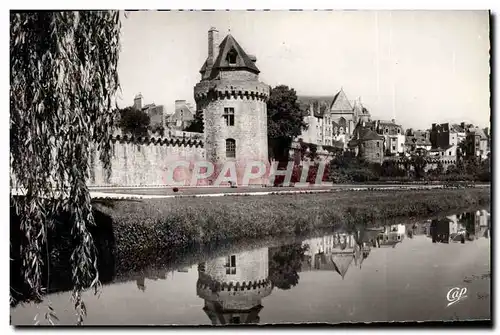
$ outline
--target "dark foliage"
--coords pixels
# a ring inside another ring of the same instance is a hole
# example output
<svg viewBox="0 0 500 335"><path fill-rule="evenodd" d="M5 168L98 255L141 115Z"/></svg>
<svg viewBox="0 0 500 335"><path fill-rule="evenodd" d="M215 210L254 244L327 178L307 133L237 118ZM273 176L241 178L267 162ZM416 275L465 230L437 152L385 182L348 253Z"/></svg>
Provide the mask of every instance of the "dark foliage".
<svg viewBox="0 0 500 335"><path fill-rule="evenodd" d="M301 272L301 264L304 258L305 251L307 251L307 246L303 246L300 242L288 245L282 246L269 249L269 278L272 282L273 286L283 290L287 290L297 285L300 278L298 272Z"/></svg>
<svg viewBox="0 0 500 335"><path fill-rule="evenodd" d="M119 127L124 133L139 137L148 136L148 132L150 128L150 117L145 112L136 109L132 107L128 107L120 110L120 116Z"/></svg>
<svg viewBox="0 0 500 335"><path fill-rule="evenodd" d="M305 112L300 108L295 90L284 85L280 85L271 89L270 96L267 103L268 125L268 137L269 153L270 157L280 162L288 162L289 156L289 149L293 139L301 134L302 130L307 129L307 125L304 121Z"/></svg>

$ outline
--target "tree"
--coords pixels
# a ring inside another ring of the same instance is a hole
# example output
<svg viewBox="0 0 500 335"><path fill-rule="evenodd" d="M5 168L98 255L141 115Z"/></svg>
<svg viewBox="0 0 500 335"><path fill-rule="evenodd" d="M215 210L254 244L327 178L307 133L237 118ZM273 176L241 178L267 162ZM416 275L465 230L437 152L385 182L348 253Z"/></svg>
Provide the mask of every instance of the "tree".
<svg viewBox="0 0 500 335"><path fill-rule="evenodd" d="M189 132L195 132L202 133L204 132L203 119L203 112L200 110L195 113L194 119L192 123L187 127L184 130L184 131Z"/></svg>
<svg viewBox="0 0 500 335"><path fill-rule="evenodd" d="M438 175L442 175L444 172L444 167L441 161L438 161L436 169L436 174Z"/></svg>
<svg viewBox="0 0 500 335"><path fill-rule="evenodd" d="M88 229L94 225L90 194L86 184L89 177L91 147L98 148L105 169L110 173L111 138L113 127L113 98L119 86L117 70L120 38L120 14L116 11L83 11L79 12L61 11L56 12L42 11L37 12L11 12L10 17L10 85L10 137L11 185L24 188L25 196L19 197L10 193L11 204L15 209L20 221L19 228L24 237L18 250L11 249L11 254L20 254L24 280L29 287L32 298L40 298L43 293L41 272L47 259L45 251L47 236L54 224L53 216L62 211L70 213L68 224L72 226L72 235L77 242L72 254L73 302L78 315L78 324L82 323L86 312L81 293L86 288L97 288L99 284L95 247Z"/></svg>
<svg viewBox="0 0 500 335"><path fill-rule="evenodd" d="M425 168L427 165L427 161L424 157L416 155L414 155L411 159L411 165L413 166L415 173L415 177L418 179L423 178L425 175Z"/></svg>
<svg viewBox="0 0 500 335"><path fill-rule="evenodd" d="M148 114L140 110L138 110L132 107L128 107L120 110L120 117L119 126L123 132L131 135L139 137L148 136L148 130L150 130L150 118Z"/></svg>
<svg viewBox="0 0 500 335"><path fill-rule="evenodd" d="M300 108L295 90L284 85L280 85L271 89L270 96L267 103L268 121L268 135L269 153L271 157L281 162L287 162L289 158L289 149L293 139L301 134L302 130L307 129L307 125L304 121L305 112Z"/></svg>
<svg viewBox="0 0 500 335"><path fill-rule="evenodd" d="M269 277L274 287L284 290L286 290L297 285L299 281L299 277L298 272L300 271L305 252L309 248L306 246L302 246L300 242L288 245L269 249Z"/></svg>

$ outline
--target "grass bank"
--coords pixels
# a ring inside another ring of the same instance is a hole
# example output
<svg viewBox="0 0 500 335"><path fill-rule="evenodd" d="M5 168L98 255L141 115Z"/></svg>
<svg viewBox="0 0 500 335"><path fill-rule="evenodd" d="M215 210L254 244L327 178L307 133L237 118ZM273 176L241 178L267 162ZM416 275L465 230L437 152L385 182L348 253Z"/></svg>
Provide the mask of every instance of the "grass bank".
<svg viewBox="0 0 500 335"><path fill-rule="evenodd" d="M127 260L131 254L148 256L150 250L182 248L191 245L230 240L251 239L288 234L302 234L317 229L361 223L371 225L377 221L402 217L419 217L474 206L487 206L490 202L490 188L483 189L450 189L409 191L403 190L327 193L316 194L251 196L207 198L183 198L116 201L110 200L94 204L100 216L112 225L116 259ZM142 261L131 258L130 262Z"/></svg>

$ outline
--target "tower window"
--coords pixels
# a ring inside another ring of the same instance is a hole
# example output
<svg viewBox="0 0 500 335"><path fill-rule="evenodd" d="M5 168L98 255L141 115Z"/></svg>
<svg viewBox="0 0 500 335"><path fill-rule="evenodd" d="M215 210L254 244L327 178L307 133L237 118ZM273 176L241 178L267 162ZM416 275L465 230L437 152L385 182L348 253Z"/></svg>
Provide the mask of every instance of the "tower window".
<svg viewBox="0 0 500 335"><path fill-rule="evenodd" d="M226 139L226 157L229 158L234 158L236 149L235 140L233 139Z"/></svg>
<svg viewBox="0 0 500 335"><path fill-rule="evenodd" d="M234 108L230 107L226 107L225 109L224 107L224 112L223 116L225 120L227 126L234 126Z"/></svg>
<svg viewBox="0 0 500 335"><path fill-rule="evenodd" d="M227 60L230 65L235 65L236 63L237 56L237 52L233 49L232 49L228 52L227 56Z"/></svg>
<svg viewBox="0 0 500 335"><path fill-rule="evenodd" d="M226 260L226 266L225 264L226 270L226 274L232 274L232 275L236 274L236 256L234 255L230 255L232 256L228 256Z"/></svg>

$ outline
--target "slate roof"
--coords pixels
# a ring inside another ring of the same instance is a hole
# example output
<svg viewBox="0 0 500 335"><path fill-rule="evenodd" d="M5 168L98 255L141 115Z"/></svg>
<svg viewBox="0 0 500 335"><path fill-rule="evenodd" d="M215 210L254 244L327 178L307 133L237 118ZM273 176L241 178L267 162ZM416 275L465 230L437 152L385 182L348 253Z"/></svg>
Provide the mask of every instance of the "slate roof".
<svg viewBox="0 0 500 335"><path fill-rule="evenodd" d="M246 69L257 74L261 71L256 67L255 63L252 59L243 49L234 38L231 34L228 34L222 41L219 45L219 52L217 57L212 67L212 73L214 70L229 69ZM233 48L236 52L236 64L232 64L230 65L227 59L227 55ZM204 73L207 69L207 65L208 59L207 59L200 70L200 73ZM255 59L255 56L251 56Z"/></svg>
<svg viewBox="0 0 500 335"><path fill-rule="evenodd" d="M343 113L348 112L353 112L353 108L346 95L342 88L334 97L330 107L330 111L333 113L339 112Z"/></svg>
<svg viewBox="0 0 500 335"><path fill-rule="evenodd" d="M450 128L450 130L451 132L464 133L465 131L464 127L463 129L459 124L452 124Z"/></svg>
<svg viewBox="0 0 500 335"><path fill-rule="evenodd" d="M351 252L341 252L337 253L333 252L331 255L331 261L335 267L335 271L340 274L343 280L351 264L354 259L354 256L353 251L349 251Z"/></svg>
<svg viewBox="0 0 500 335"><path fill-rule="evenodd" d="M429 139L422 136L413 135L409 135L405 137L405 144L410 145L416 145L427 146L431 146L431 143ZM414 142L413 140L415 139L416 141Z"/></svg>

